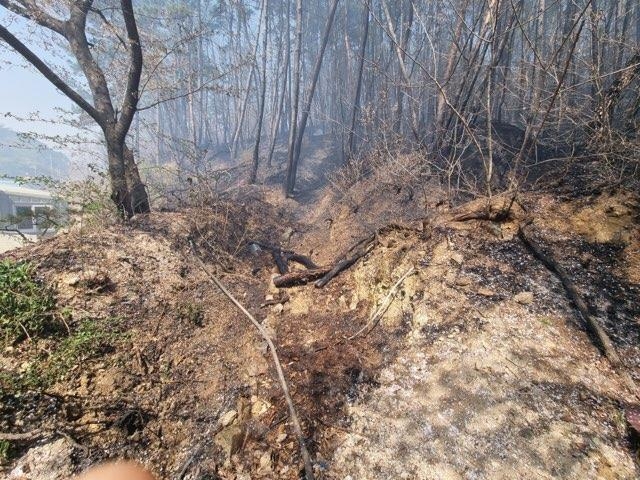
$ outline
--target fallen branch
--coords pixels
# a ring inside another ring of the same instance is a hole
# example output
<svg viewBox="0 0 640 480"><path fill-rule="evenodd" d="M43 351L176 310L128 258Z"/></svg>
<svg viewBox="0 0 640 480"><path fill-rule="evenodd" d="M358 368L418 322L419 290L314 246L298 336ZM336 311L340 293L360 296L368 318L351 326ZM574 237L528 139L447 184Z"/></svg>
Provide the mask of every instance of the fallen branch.
<svg viewBox="0 0 640 480"><path fill-rule="evenodd" d="M84 452L85 456L89 455L90 451L89 447L86 446L81 444L76 440L71 435L64 431L60 430L56 430L56 432L55 433L61 436L67 440L72 446Z"/></svg>
<svg viewBox="0 0 640 480"><path fill-rule="evenodd" d="M210 273L203 261L201 260L196 251L195 244L191 240L191 246L195 257L203 271L210 281L220 289L242 312L251 322L266 342L271 353L278 377L288 408L290 417L296 434L298 438L301 454L305 468L306 480L315 480L311 458L307 449L304 437L297 413L290 394L288 385L275 346L266 330L255 318L229 291L216 276Z"/></svg>
<svg viewBox="0 0 640 480"><path fill-rule="evenodd" d="M311 258L294 252L289 250L285 250L278 246L266 243L255 241L251 241L248 245L255 245L264 250L270 251L278 269L280 274L285 274L289 272L288 263L289 261L293 261L302 265L309 269L314 269L318 268Z"/></svg>
<svg viewBox="0 0 640 480"><path fill-rule="evenodd" d="M373 246L378 234L377 232L359 241L354 245L348 249L347 253L332 267L319 267L314 265L306 270L286 272L279 276L274 278L274 285L279 288L285 288L293 286L303 285L315 280L315 286L319 288L323 287L341 272L355 263L370 251ZM262 249L262 244L258 244Z"/></svg>
<svg viewBox="0 0 640 480"><path fill-rule="evenodd" d="M453 217L453 221L458 222L462 222L472 220L484 220L498 222L504 222L510 218L511 212L517 196L513 194L507 203L503 198L498 200L502 200L501 205L497 205L497 201L492 199L488 199L487 203L479 208L476 207L470 211L460 213ZM469 205L462 207L465 208L469 208ZM473 202L474 206L477 202Z"/></svg>
<svg viewBox="0 0 640 480"><path fill-rule="evenodd" d="M316 287L321 288L325 286L335 277L341 272L355 263L361 258L371 251L378 236L378 232L376 232L361 240L349 249L342 259L337 262L334 267L329 270L324 276L315 282Z"/></svg>
<svg viewBox="0 0 640 480"><path fill-rule="evenodd" d="M40 441L56 435L58 435L66 439L72 446L81 450L87 455L89 451L89 448L79 443L68 433L61 429L49 430L36 429L29 432L21 433L10 433L0 432L0 441L6 441L21 444L28 444Z"/></svg>
<svg viewBox="0 0 640 480"><path fill-rule="evenodd" d="M39 429L32 430L34 431L23 433L10 433L0 432L0 441L20 442L24 442L26 443L34 441L39 440L48 434Z"/></svg>
<svg viewBox="0 0 640 480"><path fill-rule="evenodd" d="M14 233L18 234L25 243L33 243L33 241L26 237L19 229L15 228L11 228L8 226L4 226L1 230L8 233Z"/></svg>
<svg viewBox="0 0 640 480"><path fill-rule="evenodd" d="M273 306L279 304L283 304L289 301L290 300L290 296L285 292L283 294L269 300L267 300L260 305L261 309L269 306Z"/></svg>
<svg viewBox="0 0 640 480"><path fill-rule="evenodd" d="M274 284L277 288L286 288L294 286L303 285L325 276L330 271L331 267L319 267L319 268L289 272L274 278L273 280Z"/></svg>
<svg viewBox="0 0 640 480"><path fill-rule="evenodd" d="M388 309L398 289L403 282L407 278L415 272L415 267L411 266L398 280L389 291L378 308L376 310L371 316L367 323L357 332L346 339L350 341L357 337L365 331L365 337L376 326Z"/></svg>
<svg viewBox="0 0 640 480"><path fill-rule="evenodd" d="M596 339L598 346L614 368L619 369L623 374L624 379L634 394L637 394L636 385L624 368L624 366L610 338L590 312L586 303L582 298L576 286L570 278L566 270L550 255L546 253L540 248L526 231L529 223L520 226L518 233L519 237L534 255L537 258L553 273L559 278L568 296L580 313L591 336Z"/></svg>
<svg viewBox="0 0 640 480"><path fill-rule="evenodd" d="M345 254L335 263L333 267L319 267L314 264L310 266L300 261L297 262L306 266L309 269L305 271L283 272L281 276L274 278L274 285L279 288L283 288L305 284L315 280L315 287L322 288L325 286L334 278L370 252L377 243L381 243L379 235L395 230L419 231L414 227L392 223L378 229L349 248ZM252 242L264 249L263 244ZM293 256L289 256L290 260L295 260ZM265 247L269 249L270 245Z"/></svg>

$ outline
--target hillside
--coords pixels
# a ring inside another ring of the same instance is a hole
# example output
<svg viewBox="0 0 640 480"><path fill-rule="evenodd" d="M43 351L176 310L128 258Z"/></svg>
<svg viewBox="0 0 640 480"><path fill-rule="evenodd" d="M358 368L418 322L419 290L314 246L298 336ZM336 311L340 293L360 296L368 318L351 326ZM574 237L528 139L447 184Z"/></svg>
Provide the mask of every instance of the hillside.
<svg viewBox="0 0 640 480"><path fill-rule="evenodd" d="M12 130L0 126L0 176L14 177L19 176L45 176L57 179L65 179L69 177L70 162L66 155L51 149L39 141L32 138L22 137Z"/></svg>
<svg viewBox="0 0 640 480"><path fill-rule="evenodd" d="M320 147L303 166L301 195L285 201L267 179L280 177L277 169L265 176L265 187L243 187L202 207L135 217L129 224L79 229L4 256L8 260L30 260L39 279L53 288L64 333L15 342L3 350L0 438L8 442L5 470L28 480L63 478L105 458L135 458L161 478L200 479L299 478L302 465L296 438L268 348L251 323L210 280L215 275L261 323L277 348L319 479L579 478L632 479L638 477L637 452L627 418L637 411L638 397L626 381L640 382L640 203L637 194L619 191L522 193L505 218L497 222L471 218L482 204L477 202L449 209L436 185L429 186L430 196L416 195L421 179L394 178L400 161L410 170L410 156L376 168L372 174L348 186L337 172L326 186L315 168L332 153ZM376 232L364 257L320 289L310 284L276 289L277 270L269 250L252 248L252 242L275 245L309 257L319 265L330 265L370 232ZM623 363L615 367L599 350L557 276L535 257L517 233L528 222L528 236L561 263L606 331Z"/></svg>
<svg viewBox="0 0 640 480"><path fill-rule="evenodd" d="M34 192L4 187L0 200L5 222L9 250L0 254L0 479L17 480L261 480L630 480L640 478L640 1L332 0L50 2L0 1L1 116L35 132L23 135L0 127L0 181L46 185L56 200L55 208ZM58 144L73 160L46 148Z"/></svg>

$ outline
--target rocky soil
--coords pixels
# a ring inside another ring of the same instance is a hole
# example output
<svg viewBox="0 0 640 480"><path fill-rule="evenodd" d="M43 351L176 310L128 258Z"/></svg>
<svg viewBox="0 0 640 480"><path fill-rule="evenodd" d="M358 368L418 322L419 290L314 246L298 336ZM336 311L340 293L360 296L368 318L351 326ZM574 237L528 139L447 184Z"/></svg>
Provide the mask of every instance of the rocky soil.
<svg viewBox="0 0 640 480"><path fill-rule="evenodd" d="M1 474L4 478L37 480L64 478L107 458L133 458L150 468L159 478L299 479L302 466L296 440L266 344L236 307L213 285L194 256L198 255L267 329L278 349L319 478L350 479L638 478L640 468L624 412L638 401L590 338L558 279L533 257L516 235L519 223L532 217L536 240L564 264L613 341L634 381L640 384L640 207L637 195L623 192L563 196L553 192L524 194L506 222L456 221L437 187L425 189L418 178L408 186L397 165L379 166L365 179L349 185L345 177L333 176L328 184L315 167L332 154L323 146L303 164L302 190L297 199L282 200L275 185L280 171L270 172L263 187L242 187L203 208L151 214L123 225L78 228L40 244L6 254L3 258L33 261L42 280L55 287L59 307L66 309L70 330L84 318L97 319L119 332L118 339L98 354L84 359L44 389L20 390L3 380L0 433L15 435ZM250 240L269 241L312 257L318 264L330 264L358 239L389 224L369 254L323 289L309 285L277 290L271 281L277 271L269 254L248 249ZM0 364L4 378L25 376L31 364L53 348L50 338L4 346ZM412 267L379 321L355 336L384 302L395 283ZM406 157L402 172L411 171L412 158Z"/></svg>

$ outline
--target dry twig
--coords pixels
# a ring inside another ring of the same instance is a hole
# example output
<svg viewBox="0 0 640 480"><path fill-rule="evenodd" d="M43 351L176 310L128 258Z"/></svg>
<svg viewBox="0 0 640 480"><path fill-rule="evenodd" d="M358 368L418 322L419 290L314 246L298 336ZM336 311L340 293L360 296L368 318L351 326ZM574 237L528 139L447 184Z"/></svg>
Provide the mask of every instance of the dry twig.
<svg viewBox="0 0 640 480"><path fill-rule="evenodd" d="M203 261L199 257L195 249L195 244L191 240L191 246L194 252L194 255L201 268L210 281L218 287L242 312L251 322L266 342L270 350L272 357L288 408L290 417L299 442L300 449L304 464L306 476L306 480L314 480L313 467L296 410L289 392L289 388L275 346L266 330L244 306L239 302L216 276L210 273Z"/></svg>
<svg viewBox="0 0 640 480"><path fill-rule="evenodd" d="M369 333L377 324L389 307L394 297L397 290L407 277L408 277L415 272L415 267L411 266L398 280L389 291L380 305L372 315L366 325L362 327L359 331L352 335L347 340L352 340L361 334L366 331L365 335Z"/></svg>

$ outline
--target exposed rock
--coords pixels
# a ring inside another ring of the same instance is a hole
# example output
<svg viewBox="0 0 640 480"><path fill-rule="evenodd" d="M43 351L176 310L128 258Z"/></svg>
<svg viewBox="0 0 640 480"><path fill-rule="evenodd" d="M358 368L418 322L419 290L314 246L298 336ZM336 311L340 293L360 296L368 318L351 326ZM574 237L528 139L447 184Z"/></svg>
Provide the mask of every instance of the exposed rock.
<svg viewBox="0 0 640 480"><path fill-rule="evenodd" d="M394 329L402 326L405 317L403 307L401 303L396 301L390 304L381 320L381 324L388 328Z"/></svg>
<svg viewBox="0 0 640 480"><path fill-rule="evenodd" d="M496 294L494 291L485 287L479 287L477 291L478 295L489 297L495 296Z"/></svg>
<svg viewBox="0 0 640 480"><path fill-rule="evenodd" d="M260 471L265 472L270 472L272 469L272 463L271 452L269 451L265 451L261 456L259 462L259 467Z"/></svg>
<svg viewBox="0 0 640 480"><path fill-rule="evenodd" d="M457 276L455 272L454 271L450 271L444 276L444 281L447 285L452 286L456 284L456 280Z"/></svg>
<svg viewBox="0 0 640 480"><path fill-rule="evenodd" d="M81 395L88 395L89 393L89 387L91 384L92 376L87 373L84 373L80 378L80 385L78 389L78 393Z"/></svg>
<svg viewBox="0 0 640 480"><path fill-rule="evenodd" d="M309 305L308 301L305 297L293 295L290 301L291 313L294 315L307 315L309 312Z"/></svg>
<svg viewBox="0 0 640 480"><path fill-rule="evenodd" d="M395 376L394 372L390 369L386 369L381 372L379 379L380 383L384 385L387 384L391 384L396 381L395 380Z"/></svg>
<svg viewBox="0 0 640 480"><path fill-rule="evenodd" d="M338 299L338 303L341 310L343 311L347 311L350 309L348 303L347 305L347 300L345 295L341 295Z"/></svg>
<svg viewBox="0 0 640 480"><path fill-rule="evenodd" d="M472 282L471 278L464 276L460 276L456 279L455 284L458 286L466 286L471 285Z"/></svg>
<svg viewBox="0 0 640 480"><path fill-rule="evenodd" d="M18 460L17 464L8 477L11 480L54 480L70 478L73 473L73 465L72 461L73 447L68 440L63 438L50 443L30 449L23 457Z"/></svg>
<svg viewBox="0 0 640 480"><path fill-rule="evenodd" d="M256 377L267 374L269 369L267 361L261 361L259 362L255 362L248 366L248 375L251 377Z"/></svg>
<svg viewBox="0 0 640 480"><path fill-rule="evenodd" d="M532 292L530 292L524 291L526 292L521 292L517 294L513 297L514 301L520 304L524 305L528 305L532 303L534 299L534 296Z"/></svg>
<svg viewBox="0 0 640 480"><path fill-rule="evenodd" d="M283 233L281 239L282 237L282 241L285 243L289 242L294 233L294 229L290 227L287 227Z"/></svg>
<svg viewBox="0 0 640 480"><path fill-rule="evenodd" d="M414 306L414 312L413 319L414 327L419 329L427 325L433 321L430 316L428 307L423 303L419 303Z"/></svg>
<svg viewBox="0 0 640 480"><path fill-rule="evenodd" d="M243 429L237 425L229 425L214 436L214 443L220 447L223 451L225 458L229 458L239 450L242 444L244 433Z"/></svg>
<svg viewBox="0 0 640 480"><path fill-rule="evenodd" d="M349 309L352 311L356 310L359 303L359 301L357 293L354 292L351 301L349 305Z"/></svg>
<svg viewBox="0 0 640 480"><path fill-rule="evenodd" d="M277 337L276 329L277 321L272 315L269 315L263 320L262 325L265 332L272 341L275 341Z"/></svg>
<svg viewBox="0 0 640 480"><path fill-rule="evenodd" d="M76 274L72 274L68 275L64 275L62 279L63 283L69 286L75 286L79 284L81 280L80 276Z"/></svg>
<svg viewBox="0 0 640 480"><path fill-rule="evenodd" d="M261 399L254 396L253 398L252 396L251 414L254 418L260 416L266 412L272 405L266 401Z"/></svg>
<svg viewBox="0 0 640 480"><path fill-rule="evenodd" d="M237 417L239 413L235 410L231 410L229 411L228 411L220 417L219 422L222 426L223 428L228 426L232 424Z"/></svg>
<svg viewBox="0 0 640 480"><path fill-rule="evenodd" d="M450 257L452 261L453 262L458 265L462 265L464 261L464 258L462 254L458 252L453 252Z"/></svg>

